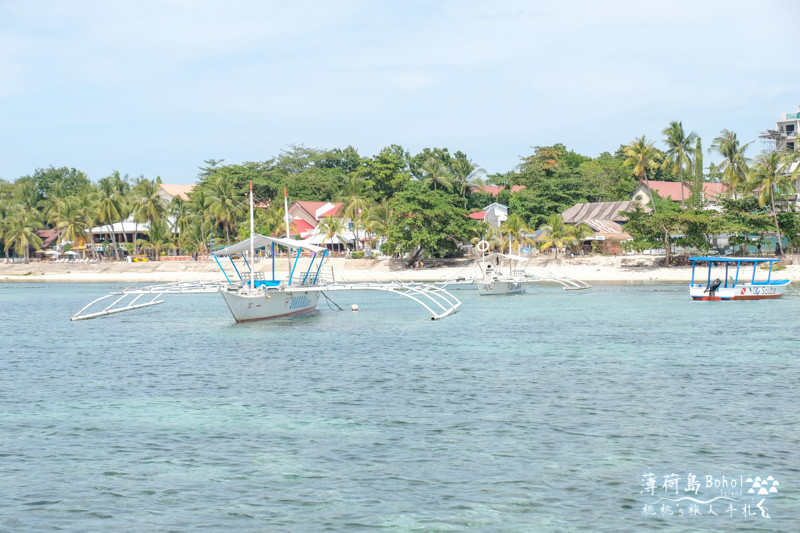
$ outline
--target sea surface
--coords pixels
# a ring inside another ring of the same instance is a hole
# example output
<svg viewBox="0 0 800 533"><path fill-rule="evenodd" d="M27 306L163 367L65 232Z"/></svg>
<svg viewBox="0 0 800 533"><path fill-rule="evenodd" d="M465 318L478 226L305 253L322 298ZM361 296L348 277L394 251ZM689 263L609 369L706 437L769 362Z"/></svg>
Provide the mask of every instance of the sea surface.
<svg viewBox="0 0 800 533"><path fill-rule="evenodd" d="M685 284L602 284L582 292L537 285L525 295L482 297L468 291L454 292L465 303L457 314L435 322L413 301L387 293L333 293L329 296L346 310L334 311L322 300L314 316L236 325L220 296L213 294L169 296L163 305L88 321L70 322L69 317L112 284L0 284L0 531L150 532L173 531L547 531L800 531L800 348L798 344L800 296L795 286L781 301L691 302Z"/></svg>

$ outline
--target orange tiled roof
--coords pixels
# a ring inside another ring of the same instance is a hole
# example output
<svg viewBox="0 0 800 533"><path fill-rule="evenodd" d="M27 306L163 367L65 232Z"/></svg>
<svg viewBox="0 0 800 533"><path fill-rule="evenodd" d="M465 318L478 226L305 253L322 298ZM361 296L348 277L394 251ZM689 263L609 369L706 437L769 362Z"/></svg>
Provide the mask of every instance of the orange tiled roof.
<svg viewBox="0 0 800 533"><path fill-rule="evenodd" d="M186 201L190 200L188 194L192 191L195 185L171 184L159 184L159 188L166 194L171 197L179 197Z"/></svg>

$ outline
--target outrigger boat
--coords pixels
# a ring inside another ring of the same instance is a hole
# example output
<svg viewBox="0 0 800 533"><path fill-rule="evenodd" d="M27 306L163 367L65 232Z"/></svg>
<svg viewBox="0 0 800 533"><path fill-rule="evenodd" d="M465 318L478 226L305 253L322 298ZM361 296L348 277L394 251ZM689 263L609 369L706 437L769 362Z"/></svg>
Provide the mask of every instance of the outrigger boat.
<svg viewBox="0 0 800 533"><path fill-rule="evenodd" d="M560 275L552 275L548 273L538 275L525 272L531 258L512 254L493 253L487 255L490 246L487 241L481 240L476 245L476 250L482 254L480 263L475 266L479 274L472 277L461 275L441 283L440 287L448 289L477 289L480 295L501 295L520 294L525 292L526 284L535 283L558 283L566 290L582 290L591 288L591 285L581 280L575 279Z"/></svg>
<svg viewBox="0 0 800 533"><path fill-rule="evenodd" d="M280 318L314 312L321 295L327 299L326 292L349 290L375 290L393 293L406 297L423 306L430 314L432 320L441 319L455 312L463 303L443 288L420 283L338 283L324 279L321 273L322 265L329 252L325 248L287 238L269 237L254 233L252 191L251 187L250 197L251 235L249 239L213 252L213 256L226 279L226 283L169 283L114 291L91 302L72 317L72 321L89 319L164 303L162 295L210 292L219 292L226 303L236 322L247 322ZM280 280L275 277L276 246L295 251L295 258L287 280ZM253 267L256 250L271 248L272 266L270 280L263 272L256 272ZM310 262L304 270L298 268L303 253L311 253ZM229 258L232 269L228 274L220 261ZM99 303L116 296L111 304L97 310ZM236 265L234 258L241 258L244 264ZM146 295L154 295L151 300L141 298Z"/></svg>
<svg viewBox="0 0 800 533"><path fill-rule="evenodd" d="M520 294L525 292L525 286L524 271L529 259L520 256L496 253L497 254L483 255L481 267L482 279L475 281L479 296Z"/></svg>
<svg viewBox="0 0 800 533"><path fill-rule="evenodd" d="M695 257L689 257L692 264L692 277L689 291L692 299L706 301L776 299L781 297L790 283L789 279L772 280L773 265L780 260L776 258ZM724 267L724 277L712 279L712 269L715 265L719 268ZM756 280L757 271L761 265L767 267L766 280ZM698 272L698 282L695 281L696 268ZM707 264L707 270L705 276L701 272L706 269ZM740 281L740 276L747 281Z"/></svg>

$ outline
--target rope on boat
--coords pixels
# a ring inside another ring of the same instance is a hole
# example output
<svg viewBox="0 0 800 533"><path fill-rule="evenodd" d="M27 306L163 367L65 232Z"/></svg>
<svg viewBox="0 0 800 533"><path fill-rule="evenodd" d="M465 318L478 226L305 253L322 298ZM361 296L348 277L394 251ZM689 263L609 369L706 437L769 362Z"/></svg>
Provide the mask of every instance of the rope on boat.
<svg viewBox="0 0 800 533"><path fill-rule="evenodd" d="M329 297L327 295L325 292L321 292L321 294L325 299L328 306L331 310L335 310L342 311L345 310L335 302Z"/></svg>

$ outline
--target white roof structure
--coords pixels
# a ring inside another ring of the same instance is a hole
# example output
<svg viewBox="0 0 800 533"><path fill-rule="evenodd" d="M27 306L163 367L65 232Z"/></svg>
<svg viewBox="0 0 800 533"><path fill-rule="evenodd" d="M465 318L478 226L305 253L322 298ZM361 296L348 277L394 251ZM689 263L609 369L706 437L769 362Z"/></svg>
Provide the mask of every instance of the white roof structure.
<svg viewBox="0 0 800 533"><path fill-rule="evenodd" d="M352 244L355 240L355 235L350 231L344 231L339 234L327 239L325 234L322 233L315 230L310 237L306 238L301 242L318 245L323 243L323 239L327 245L329 243Z"/></svg>
<svg viewBox="0 0 800 533"><path fill-rule="evenodd" d="M142 233L150 230L150 225L147 221L136 223L132 217L122 222L118 222L108 225L102 225L91 228L90 231L92 235L113 233L117 234L122 233ZM172 228L176 219L171 216L167 218L167 222L170 228ZM179 228L175 230L179 232Z"/></svg>
<svg viewBox="0 0 800 533"><path fill-rule="evenodd" d="M258 249L263 248L273 243L287 248L308 250L314 253L320 253L326 250L326 249L307 242L284 238L268 237L260 234L256 234L253 238L253 248ZM251 239L245 240L213 252L217 256L226 256L240 254L249 251L251 247L250 243Z"/></svg>

